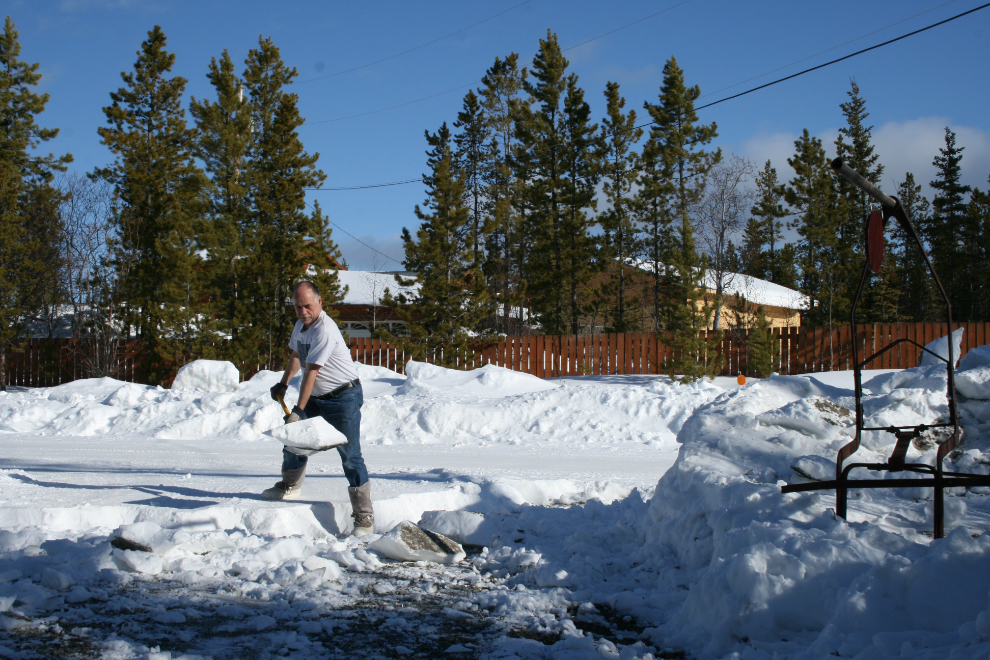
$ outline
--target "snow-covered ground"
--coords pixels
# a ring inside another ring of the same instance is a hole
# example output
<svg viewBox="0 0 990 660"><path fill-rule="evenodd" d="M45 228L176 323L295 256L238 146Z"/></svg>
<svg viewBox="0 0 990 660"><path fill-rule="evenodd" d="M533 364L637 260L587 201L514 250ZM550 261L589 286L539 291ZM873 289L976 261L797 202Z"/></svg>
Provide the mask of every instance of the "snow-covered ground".
<svg viewBox="0 0 990 660"><path fill-rule="evenodd" d="M733 379L679 386L659 376L589 377L545 381L491 366L465 374L418 363L404 377L378 367L359 367L365 390L362 437L374 491L378 533L407 520L464 542L468 557L452 565L393 561L369 547L379 536L352 539L345 482L335 452L314 455L300 501L273 503L258 494L278 479L281 444L264 432L282 425L281 410L267 395L278 374L263 372L247 383L233 385L209 369L185 381L189 389L164 390L103 379L0 395L0 657L149 659L434 657L535 658L986 658L990 653L990 525L990 488L948 493L946 540L931 540L931 491L916 489L858 491L851 498L848 522L834 517L831 493L780 494L780 483L830 477L836 450L850 438L851 373L771 378L738 387ZM930 422L946 413L944 369L869 372L865 413L877 424ZM961 404L966 442L947 468L985 474L990 456L990 352L973 351L958 369L970 397ZM891 449L890 435L871 434L856 459L882 460ZM112 547L109 538L125 534L154 540L152 553ZM933 460L932 440L915 444L909 459Z"/></svg>

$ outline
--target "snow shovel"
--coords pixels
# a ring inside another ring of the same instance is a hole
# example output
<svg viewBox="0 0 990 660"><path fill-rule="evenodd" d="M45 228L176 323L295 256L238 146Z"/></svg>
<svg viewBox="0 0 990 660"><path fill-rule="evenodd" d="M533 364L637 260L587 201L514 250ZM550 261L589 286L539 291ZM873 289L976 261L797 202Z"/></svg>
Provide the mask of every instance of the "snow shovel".
<svg viewBox="0 0 990 660"><path fill-rule="evenodd" d="M278 433L278 429L268 432L278 438L289 452L301 456L307 456L346 444L347 439L321 417L315 417L311 426L311 434L321 438L326 438L333 435L340 436L333 439L333 443L326 446L314 447L306 447L289 444L283 433ZM286 415L292 414L285 403L282 395L278 395L277 400Z"/></svg>

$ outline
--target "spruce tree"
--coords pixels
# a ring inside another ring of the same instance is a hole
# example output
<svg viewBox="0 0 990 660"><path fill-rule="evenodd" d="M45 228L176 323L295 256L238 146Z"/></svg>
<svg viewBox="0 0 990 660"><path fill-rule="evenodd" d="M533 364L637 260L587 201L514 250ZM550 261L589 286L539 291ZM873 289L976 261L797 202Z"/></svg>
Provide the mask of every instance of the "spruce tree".
<svg viewBox="0 0 990 660"><path fill-rule="evenodd" d="M34 89L41 80L38 63L31 64L20 60L21 47L17 30L8 15L0 41L0 189L0 392L6 389L6 352L24 328L27 315L35 305L40 284L50 280L53 274L45 272L52 264L45 262L53 246L52 232L59 229L59 219L54 207L60 200L51 185L54 172L63 170L73 158L69 155L58 157L36 153L43 143L57 137L58 129L39 127L35 119L45 108L49 94L37 94Z"/></svg>
<svg viewBox="0 0 990 660"><path fill-rule="evenodd" d="M608 208L601 213L598 220L602 231L602 244L601 257L606 275L602 291L611 308L607 331L622 333L638 330L639 320L632 312L635 300L633 283L625 271L640 253L640 243L633 220L633 189L638 173L636 169L637 155L633 148L643 134L642 129L636 128L636 114L634 110L624 113L625 99L620 95L618 83L608 81L606 89L607 116L602 125L601 141L604 150L602 160L602 189Z"/></svg>
<svg viewBox="0 0 990 660"><path fill-rule="evenodd" d="M417 205L415 213L421 224L414 237L406 227L402 232L405 254L404 266L418 276L413 280L397 275L396 279L402 287L419 283L419 290L412 297L385 295L384 304L393 307L406 324L407 334L396 336L386 332L381 333L389 342L402 348L416 361L430 361L444 366L466 368L476 360L472 345L479 334L484 335L483 321L492 312L483 275L473 270L473 250L468 221L471 211L465 199L465 176L456 166L450 149L446 148L433 163L424 211Z"/></svg>
<svg viewBox="0 0 990 660"><path fill-rule="evenodd" d="M672 56L665 64L658 104L644 103L653 122L642 152L640 186L636 204L644 238L645 250L652 273L651 296L655 328L672 329L683 324L675 321L664 299L669 297L668 290L673 284L667 263L673 255L670 248L673 222L682 227L688 220L689 209L703 196L706 172L722 157L719 149L713 152L704 149L717 135L717 124L699 124L693 104L701 95L699 86L687 87L683 71Z"/></svg>
<svg viewBox="0 0 990 660"><path fill-rule="evenodd" d="M758 378L766 378L776 371L780 358L780 342L773 334L770 322L763 307L759 305L757 309L755 323L746 340L746 346L750 366Z"/></svg>
<svg viewBox="0 0 990 660"><path fill-rule="evenodd" d="M871 198L863 191L842 177L836 177L840 220L838 229L840 239L835 253L838 260L837 267L845 271L849 299L857 285L865 256L864 223L873 206ZM876 185L880 184L884 169L871 141L873 127L865 124L869 115L857 84L854 78L848 93L849 101L840 105L847 125L839 129L839 135L835 143L837 155L854 170ZM898 320L897 304L900 282L895 268L889 266L882 269L878 276L869 277L865 285L859 309L859 318L866 322L890 323Z"/></svg>
<svg viewBox="0 0 990 660"><path fill-rule="evenodd" d="M793 257L793 248L783 242L783 219L789 215L783 204L785 196L785 186L779 183L777 171L768 160L756 177L756 203L751 209L751 218L747 223L742 251L742 259L746 274L791 288L797 287L797 277Z"/></svg>
<svg viewBox="0 0 990 660"><path fill-rule="evenodd" d="M127 323L135 329L147 355L143 375L147 382L164 382L185 353L192 354L197 333L197 316L200 299L199 280L202 262L196 253L194 226L199 212L203 175L194 162L192 134L187 127L181 105L186 79L168 76L176 56L166 51L166 38L159 25L154 27L140 47L133 72L120 74L125 86L110 94L112 104L104 108L108 126L97 129L102 141L114 156L114 163L93 173L113 185L119 204L115 218L116 238L112 250L122 296L130 306Z"/></svg>
<svg viewBox="0 0 990 660"><path fill-rule="evenodd" d="M963 147L956 147L956 133L945 127L945 145L933 162L937 172L936 179L929 184L936 192L932 202L932 214L924 229L926 239L930 246L935 267L951 301L954 321L972 321L976 308L972 294L970 273L965 268L958 268L960 263L971 264L974 256L974 233L968 226L967 196L971 191L971 187L961 183L961 165Z"/></svg>
<svg viewBox="0 0 990 660"><path fill-rule="evenodd" d="M695 245L692 224L686 214L682 214L682 221L672 263L673 281L670 291L672 313L671 326L674 334L671 346L674 350L674 358L668 366L668 375L679 382L687 383L706 377L710 378L720 371L722 361L721 355L714 349L721 343L722 333L716 331L710 340L705 335L712 320L714 309L707 296L706 282L706 259L698 255Z"/></svg>
<svg viewBox="0 0 990 660"><path fill-rule="evenodd" d="M896 261L894 265L898 272L901 280L900 299L898 306L904 319L917 322L931 322L945 318L942 302L924 260L923 256L913 238L907 235L897 223L892 227L888 224L890 238ZM918 231L921 232L929 226L930 202L923 196L921 184L916 184L913 173L907 172L904 180L897 186L897 199Z"/></svg>
<svg viewBox="0 0 990 660"><path fill-rule="evenodd" d="M472 90L464 97L462 110L453 126L458 130L454 137L456 148L454 159L466 178L466 193L471 213L468 220L473 259L477 268L481 267L483 259L484 238L489 228L485 210L484 199L485 175L493 156L493 146L490 140L491 127L478 96Z"/></svg>
<svg viewBox="0 0 990 660"><path fill-rule="evenodd" d="M811 301L804 322L810 326L842 324L848 317L849 304L847 272L839 255L843 248L839 243L840 220L836 188L821 140L813 137L805 128L802 135L795 143L795 155L787 161L796 172L786 190L785 199L798 216L792 224L801 238L797 247L801 271L800 289Z"/></svg>
<svg viewBox="0 0 990 660"><path fill-rule="evenodd" d="M495 318L495 327L505 335L516 328L511 327L512 310L519 310L524 298L526 286L522 273L529 246L524 238L521 216L513 202L520 202L519 185L512 172L511 158L515 148L514 116L526 70L518 68L518 54L512 53L503 60L498 57L482 79L482 86L479 91L491 139L488 166L485 173L485 212L489 220L486 242L484 270L493 302L500 311Z"/></svg>
<svg viewBox="0 0 990 660"><path fill-rule="evenodd" d="M590 279L595 269L595 263L600 263L595 238L590 234L594 224L594 212L597 208L596 189L600 176L600 143L597 136L598 125L590 123L591 111L581 88L577 86L577 76L572 74L568 77L563 119L563 158L565 182L561 196L564 212L562 230L565 241L565 281L567 288L568 323L570 335L580 334L580 320L587 307L585 301L589 296L591 285Z"/></svg>
<svg viewBox="0 0 990 660"><path fill-rule="evenodd" d="M208 178L206 211L198 229L200 240L206 247L207 275L204 290L211 302L212 314L206 314L203 328L230 337L221 350L203 351L203 357L223 357L244 368L257 354L253 332L244 329L250 319L250 300L246 298L242 283L241 260L246 254L249 204L248 191L247 156L252 140L252 124L248 103L243 94L243 83L234 70L235 66L226 49L219 60L212 58L207 76L216 93L216 101L190 99L190 112L196 122L195 153L202 163Z"/></svg>
<svg viewBox="0 0 990 660"><path fill-rule="evenodd" d="M318 187L325 179L325 175L317 166L319 154L306 152L297 130L305 122L298 112L298 96L286 90L299 73L285 64L271 39L259 38L258 47L248 52L243 79L249 102L253 136L247 155L247 179L249 206L246 234L246 257L243 261L240 282L249 286L250 325L258 343L260 363L274 365L276 356L284 355L294 319L289 303L292 289L297 282L312 276L306 272L308 241L325 234L325 220L320 211L306 212L305 189ZM340 301L342 294L334 272L320 290L325 307Z"/></svg>
<svg viewBox="0 0 990 660"><path fill-rule="evenodd" d="M968 209L967 228L970 233L966 239L971 245L973 281L972 285L974 310L972 314L973 320L982 321L990 320L990 193L976 188L972 192Z"/></svg>
<svg viewBox="0 0 990 660"><path fill-rule="evenodd" d="M529 96L526 102L515 105L515 135L517 142L512 161L519 188L518 205L525 209L524 240L530 240L532 254L541 256L537 259L527 259L525 276L533 310L544 332L550 334L577 333L581 302L578 292L585 280L591 259L590 222L588 212L594 208L594 183L592 177L597 176L597 164L593 156L593 134L597 127L588 123L590 111L574 75L566 75L567 61L563 56L556 36L548 31L533 62L532 80L523 80L523 89Z"/></svg>

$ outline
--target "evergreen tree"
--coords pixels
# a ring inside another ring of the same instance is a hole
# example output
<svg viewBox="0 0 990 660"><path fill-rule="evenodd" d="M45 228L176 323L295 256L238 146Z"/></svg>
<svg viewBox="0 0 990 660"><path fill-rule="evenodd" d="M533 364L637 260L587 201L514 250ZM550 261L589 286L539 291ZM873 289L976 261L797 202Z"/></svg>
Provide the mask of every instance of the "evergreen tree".
<svg viewBox="0 0 990 660"><path fill-rule="evenodd" d="M590 110L573 74L565 75L568 62L563 56L555 34L548 32L547 39L540 39L540 50L534 59L532 72L534 83L524 79L523 88L530 98L515 106L515 135L517 142L512 161L519 187L520 203L526 212L524 238L540 258L527 260L524 275L534 311L544 332L550 334L577 333L580 310L579 290L584 281L591 259L590 222L587 211L594 208L594 178L597 174L597 164L593 156L594 125L589 124Z"/></svg>
<svg viewBox="0 0 990 660"><path fill-rule="evenodd" d="M466 192L471 214L468 220L472 255L476 267L481 267L483 256L484 237L489 228L484 207L484 184L486 169L490 167L493 146L490 140L491 127L478 96L472 90L464 97L462 110L458 115L458 119L454 124L454 128L460 131L454 135L455 153L455 161L464 174L466 186Z"/></svg>
<svg viewBox="0 0 990 660"><path fill-rule="evenodd" d="M890 233L892 246L897 260L896 265L901 281L899 308L904 319L919 322L929 322L944 319L943 304L920 251L913 238L909 237L895 221ZM912 173L908 171L897 189L897 198L919 233L929 226L930 205L927 199L923 196L921 184L916 184Z"/></svg>
<svg viewBox="0 0 990 660"><path fill-rule="evenodd" d="M247 158L252 139L251 115L247 100L243 97L243 83L234 71L234 63L225 49L219 61L212 58L207 76L216 93L216 101L190 99L190 112L196 122L195 153L202 163L209 179L204 220L198 228L201 243L208 247L206 257L208 273L205 291L210 297L212 310L203 328L231 337L222 351L203 351L203 357L220 357L230 360L243 367L257 355L253 332L242 332L242 328L249 323L251 316L250 302L242 290L241 260L245 256L249 239L247 233L249 212Z"/></svg>
<svg viewBox="0 0 990 660"><path fill-rule="evenodd" d="M325 179L325 175L317 166L319 154L306 152L297 131L304 122L298 111L298 96L285 90L298 75L296 69L285 65L272 39L259 39L258 47L249 51L243 78L249 102L253 136L248 152L247 179L249 206L246 246L247 257L243 261L240 282L250 285L250 326L259 346L261 363L273 364L273 358L284 353L295 317L288 303L292 289L297 282L313 275L307 272L309 243L314 239L329 240L321 212L306 213L305 189L318 187ZM343 296L334 272L328 275L320 292L325 306L338 302Z"/></svg>
<svg viewBox="0 0 990 660"><path fill-rule="evenodd" d="M519 101L519 96L527 71L518 67L518 54L512 53L503 60L498 57L482 79L481 102L489 128L491 141L488 165L485 175L485 211L489 219L489 227L486 233L486 258L484 269L493 301L500 313L496 315L495 328L505 334L509 334L513 309L518 310L523 301L526 287L522 272L529 246L524 238L520 214L516 212L513 202L521 197L517 194L519 184L513 177L510 161L515 148L514 119L514 107Z"/></svg>
<svg viewBox="0 0 990 660"><path fill-rule="evenodd" d="M756 203L751 209L751 219L747 222L741 256L745 274L779 284L789 288L796 288L797 282L793 247L783 242L783 219L789 215L783 204L785 196L785 186L779 183L777 171L768 160L756 177Z"/></svg>
<svg viewBox="0 0 990 660"><path fill-rule="evenodd" d="M30 64L20 60L21 47L17 30L8 15L0 41L0 169L0 392L6 389L6 350L23 330L27 314L31 311L51 263L45 263L52 249L52 231L59 229L59 219L52 206L59 201L51 184L53 172L64 170L72 156L38 155L37 150L41 145L57 136L59 130L41 128L34 120L44 109L50 95L33 91L41 79L38 63Z"/></svg>
<svg viewBox="0 0 990 660"><path fill-rule="evenodd" d="M763 307L759 306L756 313L756 321L746 340L746 346L748 353L749 363L758 378L766 378L776 371L780 358L780 342L773 334L770 322Z"/></svg>
<svg viewBox="0 0 990 660"><path fill-rule="evenodd" d="M632 294L634 287L625 270L640 253L640 243L633 220L632 192L638 173L636 169L637 154L632 149L643 133L642 129L636 128L636 114L634 110L624 113L625 99L620 96L618 83L608 82L606 88L607 116L603 124L600 140L604 147L602 162L603 192L608 208L600 215L598 220L602 230L602 245L601 256L606 275L602 292L612 308L606 331L622 333L638 330L639 319L629 311L635 300Z"/></svg>
<svg viewBox="0 0 990 660"><path fill-rule="evenodd" d="M700 200L704 192L705 177L709 168L721 159L720 149L710 153L703 148L717 136L717 124L698 125L693 103L700 97L700 87L686 87L683 71L672 56L665 64L658 104L643 104L653 120L649 136L643 148L639 194L637 198L637 207L645 236L645 250L652 270L653 282L651 288L654 322L656 329L673 329L676 324L669 310L665 310L663 300L672 283L666 263L671 256L671 224L676 221L682 226L687 222L690 208Z"/></svg>
<svg viewBox="0 0 990 660"><path fill-rule="evenodd" d="M801 238L797 247L801 270L800 291L809 297L810 305L805 317L805 323L812 326L841 324L848 316L849 305L847 272L839 255L843 248L839 243L839 226L840 222L836 189L821 140L812 137L806 128L801 137L795 141L795 155L787 160L796 173L786 190L785 199L798 216L793 224Z"/></svg>
<svg viewBox="0 0 990 660"><path fill-rule="evenodd" d="M972 192L968 208L965 240L969 245L969 250L972 260L970 264L972 275L971 293L973 309L970 317L975 321L990 321L990 193L976 188Z"/></svg>
<svg viewBox="0 0 990 660"><path fill-rule="evenodd" d="M472 346L476 334L491 311L483 274L471 270L474 263L468 221L471 211L465 200L465 176L456 166L448 147L434 162L429 178L432 184L427 190L426 211L416 207L415 214L422 223L414 238L408 229L403 228L402 237L405 248L404 266L418 276L415 280L395 276L401 286L410 286L418 282L420 288L413 298L386 296L383 304L393 307L406 324L408 335L395 336L387 332L380 333L390 342L402 348L416 360L433 362L444 366L465 368L476 361Z"/></svg>
<svg viewBox="0 0 990 660"><path fill-rule="evenodd" d="M865 256L864 223L873 207L871 199L866 193L842 177L836 177L840 219L838 229L840 238L835 253L839 260L837 267L845 271L849 299L857 285ZM865 124L868 114L857 83L853 78L848 94L849 101L840 105L847 125L839 129L839 135L835 143L837 155L854 170L876 185L880 185L883 169L871 141L873 127ZM858 313L863 322L895 323L899 318L897 307L900 282L896 268L888 266L882 269L879 275L869 277L865 285Z"/></svg>
<svg viewBox="0 0 990 660"><path fill-rule="evenodd" d="M972 294L970 273L965 269L958 267L960 263L971 264L976 252L974 248L974 231L969 227L967 201L966 197L972 188L961 183L961 164L963 147L956 147L956 133L945 127L945 145L933 162L937 170L936 179L929 184L936 192L932 202L932 215L924 227L925 237L930 247L935 267L952 304L954 321L972 321L976 308Z"/></svg>
<svg viewBox="0 0 990 660"><path fill-rule="evenodd" d="M707 297L706 280L706 260L699 255L695 247L692 225L687 215L682 213L682 222L671 268L673 272L673 285L670 292L671 302L674 358L668 366L668 375L680 382L687 383L706 377L712 378L721 368L722 358L715 350L722 340L722 332L715 332L710 340L705 335L712 320L714 309Z"/></svg>
<svg viewBox="0 0 990 660"><path fill-rule="evenodd" d="M564 212L562 228L565 245L565 279L568 297L567 304L570 335L580 334L580 318L586 307L584 300L589 298L590 280L596 264L602 261L598 258L596 241L591 234L596 207L596 189L600 176L600 144L596 134L599 126L590 122L591 108L584 98L584 91L577 86L577 76L571 73L567 82L567 94L564 101L563 142L563 158L565 181L561 196Z"/></svg>
<svg viewBox="0 0 990 660"><path fill-rule="evenodd" d="M876 185L880 184L884 169L871 141L873 127L865 125L868 114L857 83L853 78L848 94L850 101L839 105L846 120L846 126L839 129L839 135L835 142L837 156L866 179ZM863 224L872 207L871 198L861 190L841 177L837 179L839 195L843 203L840 236L843 243L851 246L856 252L854 262L850 262L850 271L858 271L857 267L861 261Z"/></svg>
<svg viewBox="0 0 990 660"><path fill-rule="evenodd" d="M198 217L202 172L194 165L192 135L187 127L180 101L187 81L179 76L168 78L176 57L165 50L166 38L160 27L156 25L142 44L133 72L121 74L125 86L110 94L112 104L103 109L109 126L97 129L102 141L114 156L114 163L93 173L114 186L119 205L115 219L117 237L112 247L121 293L130 306L128 323L135 328L147 354L143 377L149 382L163 382L183 353L192 353L197 332L198 285L202 262L196 254L193 225Z"/></svg>

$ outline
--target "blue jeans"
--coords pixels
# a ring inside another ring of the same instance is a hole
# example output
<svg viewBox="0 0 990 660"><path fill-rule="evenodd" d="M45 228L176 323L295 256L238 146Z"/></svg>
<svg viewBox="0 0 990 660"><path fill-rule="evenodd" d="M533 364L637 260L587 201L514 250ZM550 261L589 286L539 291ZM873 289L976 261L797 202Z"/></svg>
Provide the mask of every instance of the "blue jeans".
<svg viewBox="0 0 990 660"><path fill-rule="evenodd" d="M351 487L359 487L368 481L367 471L360 447L360 426L361 414L360 409L363 403L363 392L361 384L348 389L333 399L325 400L310 398L304 410L308 417L321 416L347 438L347 443L336 448L340 456L345 477ZM283 458L282 469L297 469L307 466L308 457L294 454L283 448Z"/></svg>

